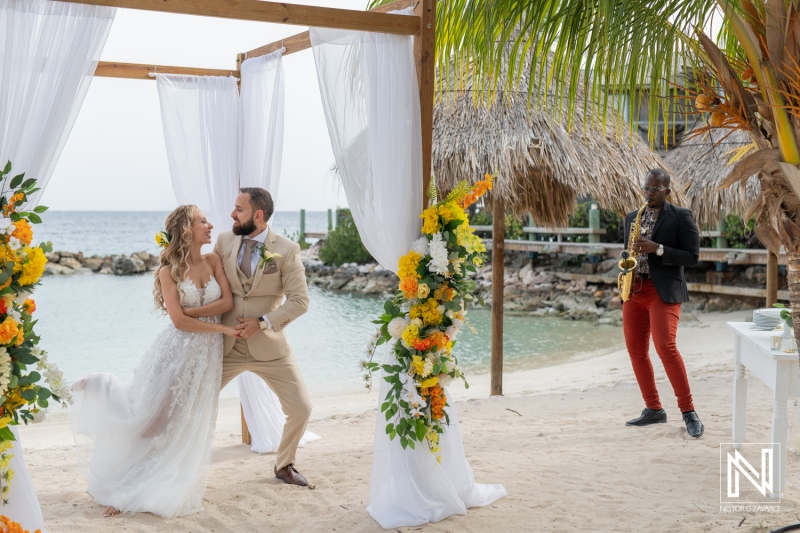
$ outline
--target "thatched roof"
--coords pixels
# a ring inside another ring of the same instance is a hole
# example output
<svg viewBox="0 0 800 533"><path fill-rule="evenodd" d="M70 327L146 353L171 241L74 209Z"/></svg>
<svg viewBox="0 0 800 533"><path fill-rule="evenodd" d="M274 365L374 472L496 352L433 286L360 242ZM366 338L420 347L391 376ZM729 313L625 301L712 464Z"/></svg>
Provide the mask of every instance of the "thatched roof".
<svg viewBox="0 0 800 533"><path fill-rule="evenodd" d="M664 164L636 134L630 134L628 125L610 120L604 133L597 124L587 124L582 112L584 88L579 86L578 112L570 131L549 112L533 103L529 107L528 90L529 70L519 85L520 92L497 91L494 103L475 105L471 76L458 85L454 75L438 95L434 115L433 152L433 170L439 188L447 191L461 180L477 181L486 173L497 174L494 193L502 196L507 210L521 215L531 213L536 225L566 226L568 217L575 209L579 196L590 195L603 208L625 213L641 205L644 199L640 189L648 170ZM564 98L559 111L566 117L567 106ZM677 203L682 203L679 193Z"/></svg>
<svg viewBox="0 0 800 533"><path fill-rule="evenodd" d="M722 211L741 215L759 194L760 186L757 176L753 176L726 189L717 189L734 167L728 164L734 150L752 143L746 132L717 129L687 139L684 143L668 151L665 157L665 162L680 182L685 184L685 189L688 205L697 218L697 222L702 225L715 225Z"/></svg>

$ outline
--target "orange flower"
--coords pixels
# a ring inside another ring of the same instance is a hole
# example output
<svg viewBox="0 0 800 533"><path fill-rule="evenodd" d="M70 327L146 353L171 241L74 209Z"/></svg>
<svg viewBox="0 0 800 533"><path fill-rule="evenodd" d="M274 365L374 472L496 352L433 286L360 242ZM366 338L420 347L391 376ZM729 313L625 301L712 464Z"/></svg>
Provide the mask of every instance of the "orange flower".
<svg viewBox="0 0 800 533"><path fill-rule="evenodd" d="M405 297L408 299L416 298L418 290L418 283L416 279L411 277L402 279L399 288L403 292Z"/></svg>
<svg viewBox="0 0 800 533"><path fill-rule="evenodd" d="M15 346L19 346L20 345L24 342L25 338L24 337L24 331L22 327L20 327L17 333L17 337L15 342Z"/></svg>
<svg viewBox="0 0 800 533"><path fill-rule="evenodd" d="M21 219L14 223L15 229L11 236L16 238L26 245L30 245L33 237L33 232L31 227L27 220Z"/></svg>
<svg viewBox="0 0 800 533"><path fill-rule="evenodd" d="M29 298L24 301L24 302L22 306L25 311L29 314L33 314L36 310L36 305L34 300Z"/></svg>
<svg viewBox="0 0 800 533"><path fill-rule="evenodd" d="M429 337L424 339L418 339L414 342L414 346L415 350L424 352L428 350L432 347L434 343Z"/></svg>
<svg viewBox="0 0 800 533"><path fill-rule="evenodd" d="M0 533L30 533L29 530L23 530L22 526L18 523L13 521L3 514L0 518ZM37 529L34 533L41 533L41 530Z"/></svg>
<svg viewBox="0 0 800 533"><path fill-rule="evenodd" d="M4 212L4 216L8 216L10 213L15 211L15 205L24 198L24 194L18 193L9 198L9 199L3 210Z"/></svg>
<svg viewBox="0 0 800 533"><path fill-rule="evenodd" d="M431 418L438 420L444 418L444 407L446 403L446 396L443 390L439 384L437 384L429 389L431 412Z"/></svg>
<svg viewBox="0 0 800 533"><path fill-rule="evenodd" d="M0 345L4 345L8 344L16 339L19 331L17 322L11 317L7 317L0 325Z"/></svg>

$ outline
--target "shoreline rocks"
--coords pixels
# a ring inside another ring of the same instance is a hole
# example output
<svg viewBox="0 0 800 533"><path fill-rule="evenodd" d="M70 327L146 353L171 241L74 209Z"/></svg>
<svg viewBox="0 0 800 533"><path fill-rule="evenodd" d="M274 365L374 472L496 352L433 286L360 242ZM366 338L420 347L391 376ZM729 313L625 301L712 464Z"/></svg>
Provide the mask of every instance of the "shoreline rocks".
<svg viewBox="0 0 800 533"><path fill-rule="evenodd" d="M69 275L84 272L90 272L123 276L141 274L155 269L158 264L158 256L144 251L126 255L111 255L103 257L96 255L87 258L80 252L76 253L61 251L46 254L48 261L45 267L44 275Z"/></svg>

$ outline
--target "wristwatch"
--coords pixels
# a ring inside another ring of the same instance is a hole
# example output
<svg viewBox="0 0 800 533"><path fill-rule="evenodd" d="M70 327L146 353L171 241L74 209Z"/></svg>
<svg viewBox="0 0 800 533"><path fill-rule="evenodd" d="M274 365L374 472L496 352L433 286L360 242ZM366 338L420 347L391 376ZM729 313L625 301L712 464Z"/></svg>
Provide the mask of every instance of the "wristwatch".
<svg viewBox="0 0 800 533"><path fill-rule="evenodd" d="M258 318L259 324L259 326L262 331L266 331L268 328L268 324L266 320L265 320L263 316L259 316Z"/></svg>
<svg viewBox="0 0 800 533"><path fill-rule="evenodd" d="M657 257L658 256L662 256L664 253L664 248L663 244L660 244L656 252Z"/></svg>

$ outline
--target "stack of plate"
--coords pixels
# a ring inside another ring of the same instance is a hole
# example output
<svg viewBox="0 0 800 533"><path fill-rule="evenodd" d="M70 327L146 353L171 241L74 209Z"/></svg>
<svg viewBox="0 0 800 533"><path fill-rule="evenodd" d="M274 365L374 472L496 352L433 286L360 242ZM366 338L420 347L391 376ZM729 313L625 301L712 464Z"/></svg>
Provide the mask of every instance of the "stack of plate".
<svg viewBox="0 0 800 533"><path fill-rule="evenodd" d="M787 308L766 308L753 311L753 329L764 330L770 330L775 328L784 324L784 320L780 317L780 313L785 310L791 312L791 310Z"/></svg>

